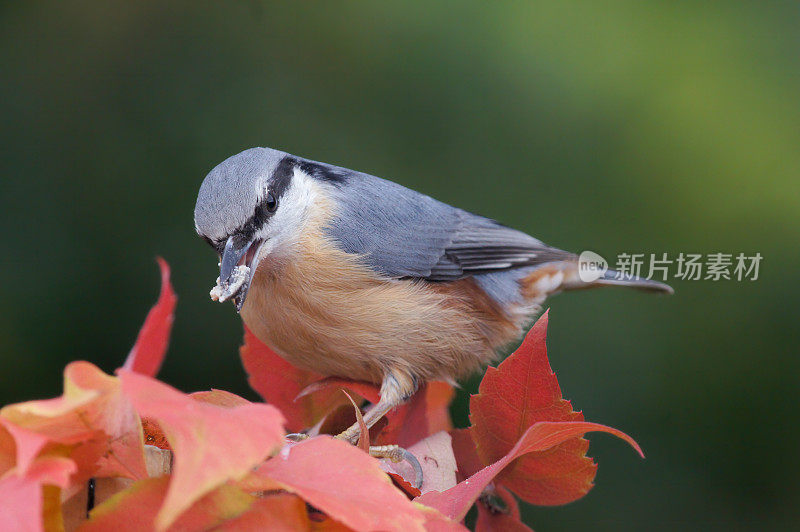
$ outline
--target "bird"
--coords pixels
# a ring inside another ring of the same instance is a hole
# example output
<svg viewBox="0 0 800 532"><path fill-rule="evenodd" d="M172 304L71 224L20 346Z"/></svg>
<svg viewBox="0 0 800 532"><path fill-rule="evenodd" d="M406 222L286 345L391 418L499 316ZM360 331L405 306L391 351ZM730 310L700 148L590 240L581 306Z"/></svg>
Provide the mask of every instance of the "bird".
<svg viewBox="0 0 800 532"><path fill-rule="evenodd" d="M582 280L578 255L550 246L525 233L490 219L449 205L386 179L258 146L233 155L214 167L201 183L194 212L195 230L218 253L220 275L210 297L220 301L232 300L243 321L256 337L294 366L324 375L379 384L381 397L363 416L368 428L409 399L424 382L445 381L454 384L497 358L502 349L520 338L548 297L562 291L613 285L671 294L673 289L664 283L605 270L596 279ZM353 442L359 437L359 425L354 425L339 436Z"/></svg>

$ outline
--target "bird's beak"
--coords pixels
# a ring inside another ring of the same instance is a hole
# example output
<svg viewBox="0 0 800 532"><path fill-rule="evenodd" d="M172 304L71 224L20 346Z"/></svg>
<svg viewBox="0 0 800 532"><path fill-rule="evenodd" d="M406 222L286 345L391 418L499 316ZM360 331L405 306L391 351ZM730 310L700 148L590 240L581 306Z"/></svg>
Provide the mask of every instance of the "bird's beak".
<svg viewBox="0 0 800 532"><path fill-rule="evenodd" d="M220 276L216 287L218 300L223 301L233 299L237 312L241 311L249 289L256 265L254 260L260 247L261 240L242 242L235 235L227 239L220 263Z"/></svg>
<svg viewBox="0 0 800 532"><path fill-rule="evenodd" d="M237 245L235 237L231 236L227 241L222 256L220 266L220 282L223 284L229 284L235 267L240 263L247 253L252 243L248 241L242 245Z"/></svg>

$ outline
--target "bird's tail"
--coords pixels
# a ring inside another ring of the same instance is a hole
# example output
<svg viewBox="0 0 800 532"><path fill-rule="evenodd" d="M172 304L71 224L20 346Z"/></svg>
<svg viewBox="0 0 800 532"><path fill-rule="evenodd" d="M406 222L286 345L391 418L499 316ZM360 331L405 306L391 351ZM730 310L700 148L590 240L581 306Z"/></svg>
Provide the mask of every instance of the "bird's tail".
<svg viewBox="0 0 800 532"><path fill-rule="evenodd" d="M674 290L668 284L613 270L594 270L587 268L576 258L567 260L557 261L543 264L522 280L523 292L528 299L541 301L548 296L562 291L586 289L607 286L617 286L633 288L654 293L673 294Z"/></svg>
<svg viewBox="0 0 800 532"><path fill-rule="evenodd" d="M588 282L582 282L587 288L603 286L617 286L628 287L650 292L667 294L671 295L675 292L672 287L666 283L622 273L614 270L607 270L596 280ZM582 286L576 286L577 290Z"/></svg>

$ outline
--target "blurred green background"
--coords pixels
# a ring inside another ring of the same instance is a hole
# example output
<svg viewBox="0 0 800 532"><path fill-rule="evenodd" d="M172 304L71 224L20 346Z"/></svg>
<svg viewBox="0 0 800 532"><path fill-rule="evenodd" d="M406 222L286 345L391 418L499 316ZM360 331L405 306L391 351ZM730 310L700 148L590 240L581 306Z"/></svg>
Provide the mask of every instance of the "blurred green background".
<svg viewBox="0 0 800 532"><path fill-rule="evenodd" d="M156 254L170 261L179 301L172 345L160 377L185 390L223 388L252 397L237 355L242 326L231 306L212 304L207 293L218 273L214 254L194 233L191 211L203 176L222 159L251 146L268 146L390 178L442 200L500 220L567 250L594 250L610 259L623 252L760 252L764 257L757 282L674 282L676 296L659 298L620 289L564 294L551 300L550 357L566 397L591 420L620 428L636 438L648 456L642 461L623 443L605 435L592 436L591 454L600 463L595 488L582 501L558 508L525 508L525 520L538 530L615 529L782 529L798 524L800 502L797 404L800 397L797 323L800 208L800 14L796 2L331 2L314 4L245 2L63 2L5 2L0 9L0 219L3 239L0 267L5 294L0 305L0 404L60 394L62 367L72 359L88 359L110 372L122 362L158 289ZM476 380L464 386L454 415L462 423Z"/></svg>

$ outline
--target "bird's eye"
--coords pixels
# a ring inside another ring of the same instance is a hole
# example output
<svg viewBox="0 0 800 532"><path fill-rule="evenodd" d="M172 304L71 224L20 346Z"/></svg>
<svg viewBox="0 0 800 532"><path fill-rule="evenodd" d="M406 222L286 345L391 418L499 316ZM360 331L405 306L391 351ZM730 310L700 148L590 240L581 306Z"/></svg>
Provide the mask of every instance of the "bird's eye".
<svg viewBox="0 0 800 532"><path fill-rule="evenodd" d="M274 212L277 208L277 200L274 195L270 192L269 191L266 197L265 202L266 207L269 212Z"/></svg>

